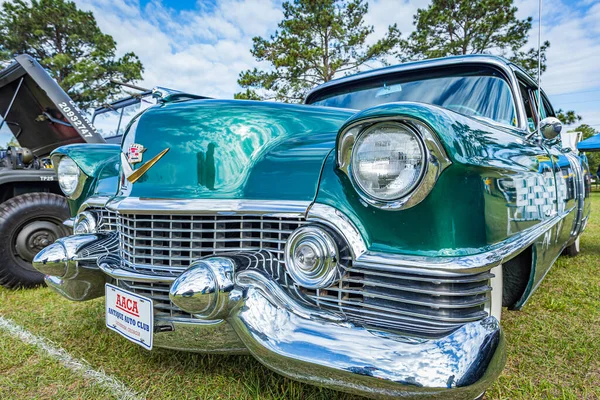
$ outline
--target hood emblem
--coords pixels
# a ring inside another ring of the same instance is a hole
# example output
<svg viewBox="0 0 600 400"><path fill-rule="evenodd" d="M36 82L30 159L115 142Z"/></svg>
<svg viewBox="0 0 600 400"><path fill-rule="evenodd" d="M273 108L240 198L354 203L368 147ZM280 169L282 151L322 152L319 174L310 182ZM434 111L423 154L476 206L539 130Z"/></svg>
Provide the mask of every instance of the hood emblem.
<svg viewBox="0 0 600 400"><path fill-rule="evenodd" d="M130 164L134 164L138 163L142 161L142 153L146 151L146 149L143 145L137 144L131 144L127 152L127 157Z"/></svg>
<svg viewBox="0 0 600 400"><path fill-rule="evenodd" d="M170 148L166 148L154 157L139 167L138 169L134 170L131 164L135 161L131 161L132 155L131 150L133 147L144 149L139 152L139 163L141 160L141 152L145 151L145 148L143 146L134 144L135 145L130 146L126 156L124 153L121 153L121 159L122 169L125 177L129 182L134 183L139 179L157 162L170 150Z"/></svg>

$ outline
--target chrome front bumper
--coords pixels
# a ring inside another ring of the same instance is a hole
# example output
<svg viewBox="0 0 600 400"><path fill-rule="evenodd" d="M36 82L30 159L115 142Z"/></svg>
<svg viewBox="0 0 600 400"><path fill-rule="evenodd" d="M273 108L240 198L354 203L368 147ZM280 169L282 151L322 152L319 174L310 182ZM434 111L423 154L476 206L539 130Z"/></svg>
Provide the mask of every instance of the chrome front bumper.
<svg viewBox="0 0 600 400"><path fill-rule="evenodd" d="M34 266L46 275L48 285L70 300L87 300L104 294L104 283L123 279L141 282L158 281L171 285L171 298L175 304L198 317L191 322L165 318L155 320L155 346L181 350L215 353L250 353L266 366L293 379L375 398L474 399L486 390L501 372L505 361L505 347L503 334L497 320L492 317L466 324L444 337L430 339L365 328L351 323L340 315L312 307L291 296L265 270L267 259L263 253L250 257L223 256L206 258L193 265L178 277L149 275L120 269L115 234L73 236L61 239L41 252L34 261Z"/></svg>

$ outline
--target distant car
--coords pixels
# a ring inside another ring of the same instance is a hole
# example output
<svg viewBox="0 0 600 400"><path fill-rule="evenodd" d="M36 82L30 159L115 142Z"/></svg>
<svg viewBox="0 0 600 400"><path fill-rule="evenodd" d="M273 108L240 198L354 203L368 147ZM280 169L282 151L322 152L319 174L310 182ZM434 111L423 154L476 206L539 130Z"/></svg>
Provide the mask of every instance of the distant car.
<svg viewBox="0 0 600 400"><path fill-rule="evenodd" d="M350 76L322 84L309 94L304 105L230 100L165 99L133 118L124 133L122 145L71 145L54 150L52 157L59 170L59 181L72 208L75 235L57 241L37 255L33 266L46 275L46 283L68 299L80 301L106 295L106 326L147 349L158 347L212 353L250 353L269 368L294 379L375 398L475 399L481 396L503 370L506 348L500 323L502 306L520 310L562 251L575 255L591 209L583 175L585 159L561 148L558 137L561 127L544 92L539 116L536 83L514 64L494 56L464 56L409 63Z"/></svg>

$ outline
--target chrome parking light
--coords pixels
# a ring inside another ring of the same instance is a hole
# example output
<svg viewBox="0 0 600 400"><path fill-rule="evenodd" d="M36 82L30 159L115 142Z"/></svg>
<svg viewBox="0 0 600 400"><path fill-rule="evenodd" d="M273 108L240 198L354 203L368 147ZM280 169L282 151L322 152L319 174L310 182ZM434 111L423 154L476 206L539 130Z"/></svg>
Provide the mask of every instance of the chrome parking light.
<svg viewBox="0 0 600 400"><path fill-rule="evenodd" d="M300 227L291 234L287 241L285 251L285 264L288 272L297 284L303 287L314 289L324 288L329 286L335 282L340 277L338 264L339 256L339 251L336 242L331 234L323 228L313 225Z"/></svg>

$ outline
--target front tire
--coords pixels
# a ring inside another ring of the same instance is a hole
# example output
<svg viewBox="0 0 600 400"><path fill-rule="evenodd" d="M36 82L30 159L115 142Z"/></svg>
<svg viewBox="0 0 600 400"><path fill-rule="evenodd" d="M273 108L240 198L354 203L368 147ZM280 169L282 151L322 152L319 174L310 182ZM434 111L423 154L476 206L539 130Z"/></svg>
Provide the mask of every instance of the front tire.
<svg viewBox="0 0 600 400"><path fill-rule="evenodd" d="M30 287L42 284L44 276L30 265L33 258L39 251L59 238L70 233L68 228L62 222L70 217L69 209L65 198L56 194L46 193L31 193L13 197L0 205L0 285L10 289L21 287Z"/></svg>
<svg viewBox="0 0 600 400"><path fill-rule="evenodd" d="M578 236L576 240L570 245L566 247L563 253L564 254L571 257L577 256L580 252L580 236Z"/></svg>

